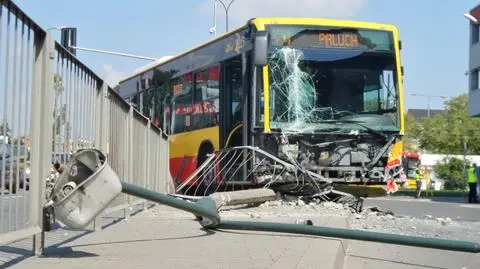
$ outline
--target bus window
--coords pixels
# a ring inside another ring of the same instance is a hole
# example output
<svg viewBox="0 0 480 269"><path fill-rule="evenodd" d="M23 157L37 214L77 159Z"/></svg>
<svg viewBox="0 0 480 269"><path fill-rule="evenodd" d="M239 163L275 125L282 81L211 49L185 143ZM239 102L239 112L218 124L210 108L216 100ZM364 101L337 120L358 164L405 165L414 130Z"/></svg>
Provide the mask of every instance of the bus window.
<svg viewBox="0 0 480 269"><path fill-rule="evenodd" d="M214 66L206 70L197 73L195 77L195 87L194 102L192 120L192 124L194 129L206 128L214 126L218 124L219 102L219 70L218 66Z"/></svg>
<svg viewBox="0 0 480 269"><path fill-rule="evenodd" d="M171 110L172 108L172 134L179 133L191 130L192 101L193 100L192 85L192 74L188 74L180 78L175 78L172 82L172 90L173 94L172 105Z"/></svg>
<svg viewBox="0 0 480 269"><path fill-rule="evenodd" d="M170 95L167 95L164 100L163 103L163 108L164 106L163 113L163 125L162 127L165 133L167 134L171 134L171 108L170 104L171 100Z"/></svg>
<svg viewBox="0 0 480 269"><path fill-rule="evenodd" d="M242 102L243 96L242 77L242 73L241 66L238 66L231 69L231 79L230 84L231 82L232 100L232 117L233 121L232 123L235 127L235 125L243 120L242 115Z"/></svg>

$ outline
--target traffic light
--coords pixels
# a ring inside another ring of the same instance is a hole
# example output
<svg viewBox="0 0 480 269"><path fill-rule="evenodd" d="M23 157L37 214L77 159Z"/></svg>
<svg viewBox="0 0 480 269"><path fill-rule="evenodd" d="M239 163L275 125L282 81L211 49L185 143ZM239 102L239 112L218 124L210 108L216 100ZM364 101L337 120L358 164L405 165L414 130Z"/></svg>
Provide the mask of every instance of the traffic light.
<svg viewBox="0 0 480 269"><path fill-rule="evenodd" d="M61 45L69 51L74 55L76 55L76 49L70 47L72 46L76 47L77 43L77 28L67 27L61 29Z"/></svg>

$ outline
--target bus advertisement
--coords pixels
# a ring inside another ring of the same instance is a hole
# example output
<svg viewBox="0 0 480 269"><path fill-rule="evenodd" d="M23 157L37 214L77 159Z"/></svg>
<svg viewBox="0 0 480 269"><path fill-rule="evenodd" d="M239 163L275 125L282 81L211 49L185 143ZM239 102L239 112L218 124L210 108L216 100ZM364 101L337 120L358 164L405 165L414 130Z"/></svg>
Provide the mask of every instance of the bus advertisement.
<svg viewBox="0 0 480 269"><path fill-rule="evenodd" d="M245 145L257 147L287 162L296 162L331 182L342 184L384 184L387 179L396 177L402 166L402 136L404 132L403 95L403 71L400 55L401 45L397 28L391 25L342 20L299 18L254 18L242 26L210 41L134 74L120 82L118 89L119 94L160 127L169 136L170 172L178 185L184 182L211 154L228 148ZM289 159L282 153L286 147L289 151ZM255 157L246 166L255 167ZM244 178L245 182L256 182L254 178Z"/></svg>

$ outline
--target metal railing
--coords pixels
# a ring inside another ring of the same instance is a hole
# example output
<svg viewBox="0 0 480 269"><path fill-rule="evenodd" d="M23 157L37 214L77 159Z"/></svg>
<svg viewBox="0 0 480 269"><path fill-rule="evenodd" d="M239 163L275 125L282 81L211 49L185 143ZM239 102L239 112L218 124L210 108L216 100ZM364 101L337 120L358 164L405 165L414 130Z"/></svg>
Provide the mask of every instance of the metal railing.
<svg viewBox="0 0 480 269"><path fill-rule="evenodd" d="M157 191L172 192L173 188L169 180L168 159L168 143L162 132L119 96L95 73L65 48L51 38L49 33L43 29L10 0L0 0L0 97L0 135L1 139L0 150L0 245L32 236L34 237L34 253L42 254L45 236L42 211L45 200L45 180L52 171L54 162L66 163L71 155L78 149L95 147L106 153L109 163L122 180ZM135 204L142 203L146 200L120 195L105 212L131 208ZM95 220L94 229L98 227Z"/></svg>

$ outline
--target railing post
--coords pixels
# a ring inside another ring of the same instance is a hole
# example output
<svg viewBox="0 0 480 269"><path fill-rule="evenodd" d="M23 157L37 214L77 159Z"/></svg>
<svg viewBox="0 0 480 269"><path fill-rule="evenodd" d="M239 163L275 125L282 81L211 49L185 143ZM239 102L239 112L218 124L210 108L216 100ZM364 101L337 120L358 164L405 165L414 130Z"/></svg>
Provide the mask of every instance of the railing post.
<svg viewBox="0 0 480 269"><path fill-rule="evenodd" d="M150 142L151 122L152 121L148 120L145 130L145 136L144 157L144 161L145 159L144 166L144 174L145 182L144 180L145 188L152 190L153 190L152 185L150 182L152 182L150 176L150 171L154 166L151 165L150 151L152 150L151 144ZM146 206L147 202L146 199L143 203L143 210L144 210L148 209L147 208Z"/></svg>
<svg viewBox="0 0 480 269"><path fill-rule="evenodd" d="M45 180L52 166L52 148L53 104L53 81L52 64L55 57L55 52L54 41L48 33L36 31L35 34L32 95L31 124L30 134L31 140L31 153L32 161L31 165L30 196L30 219L33 225L41 228L41 232L33 236L33 254L39 256L43 254L45 240L45 236L43 224L43 209L45 201Z"/></svg>
<svg viewBox="0 0 480 269"><path fill-rule="evenodd" d="M162 170L160 174L161 174L164 179L164 187L168 194L169 193L175 193L175 188L173 183L171 179L170 166L170 160L169 143L168 139L167 139L164 144L163 141L162 134L160 134L160 138L159 140L160 142L157 148L157 154L164 156L165 159L163 163L164 163L164 167L162 167Z"/></svg>
<svg viewBox="0 0 480 269"><path fill-rule="evenodd" d="M134 158L134 128L133 124L134 118L134 111L133 106L129 106L128 123L126 125L128 129L126 130L127 136L127 155L126 153L128 177L127 181L133 184L134 172L133 160ZM132 196L128 195L127 198L127 205L125 209L125 218L126 220L130 219L130 216L132 208Z"/></svg>
<svg viewBox="0 0 480 269"><path fill-rule="evenodd" d="M107 108L106 104L106 100L108 96L108 85L104 80L101 86L97 89L96 96L96 104L95 119L95 144L98 149L107 155L107 140L108 130L106 129L109 124L109 120ZM93 222L93 230L97 231L102 229L102 214L98 215Z"/></svg>

